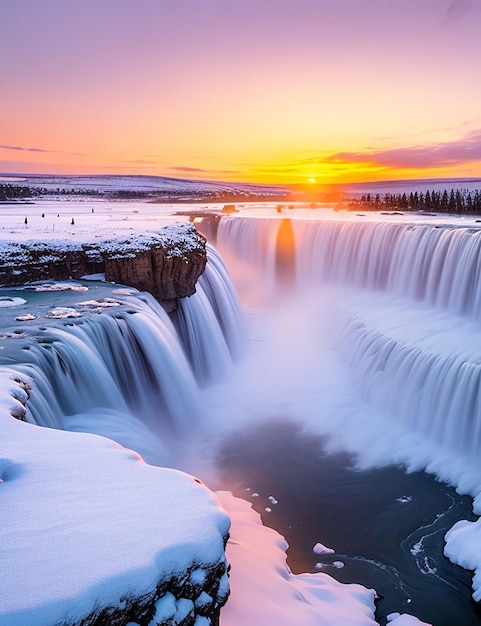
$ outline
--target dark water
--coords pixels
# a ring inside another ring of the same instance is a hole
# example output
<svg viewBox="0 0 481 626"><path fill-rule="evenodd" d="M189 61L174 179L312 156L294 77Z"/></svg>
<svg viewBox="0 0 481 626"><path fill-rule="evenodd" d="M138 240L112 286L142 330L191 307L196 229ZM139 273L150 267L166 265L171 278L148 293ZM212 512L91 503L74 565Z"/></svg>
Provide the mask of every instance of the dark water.
<svg viewBox="0 0 481 626"><path fill-rule="evenodd" d="M386 616L393 612L409 613L435 626L481 626L481 609L471 598L471 573L453 564L443 556L444 534L459 519L474 520L471 497L457 495L454 489L421 472L407 474L401 467L393 467L364 471L355 470L349 454L325 454L321 437L306 433L294 423L282 421L263 425L253 432L238 434L225 442L218 460L223 488L253 503L254 509L262 515L263 523L284 535L289 544L288 563L293 573L325 571L341 582L357 582L375 589L379 596L376 618L382 626L387 623ZM334 549L336 554L314 554L313 547L318 542Z"/></svg>

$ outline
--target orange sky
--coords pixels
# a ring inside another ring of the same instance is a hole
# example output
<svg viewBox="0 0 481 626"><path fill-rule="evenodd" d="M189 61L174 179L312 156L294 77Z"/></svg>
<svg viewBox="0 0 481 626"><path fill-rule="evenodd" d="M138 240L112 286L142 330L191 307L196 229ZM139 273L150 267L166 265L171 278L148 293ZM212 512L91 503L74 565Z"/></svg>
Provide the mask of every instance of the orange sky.
<svg viewBox="0 0 481 626"><path fill-rule="evenodd" d="M0 65L2 80L0 130L0 173L126 173L253 182L302 183L313 177L319 183L406 178L481 176L481 82L479 78L481 3L477 0L250 0L239 2L220 0L69 0L21 0L0 4L0 23L4 26L0 43Z"/></svg>

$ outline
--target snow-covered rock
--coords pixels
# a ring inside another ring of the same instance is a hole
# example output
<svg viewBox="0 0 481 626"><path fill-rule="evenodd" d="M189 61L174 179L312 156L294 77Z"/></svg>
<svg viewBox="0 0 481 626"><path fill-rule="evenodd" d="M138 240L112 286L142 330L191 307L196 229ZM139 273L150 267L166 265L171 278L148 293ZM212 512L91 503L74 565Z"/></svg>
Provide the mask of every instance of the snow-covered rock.
<svg viewBox="0 0 481 626"><path fill-rule="evenodd" d="M207 258L204 238L197 232L192 223L178 223L165 226L147 234L136 233L128 237L108 237L96 240L92 235L78 241L55 239L40 235L38 239L21 242L7 239L0 241L0 285L18 285L23 283L50 279L61 280L80 277L87 274L104 273L106 280L131 286L151 293L169 310L175 309L177 298L191 296L195 291L196 282L205 269Z"/></svg>
<svg viewBox="0 0 481 626"><path fill-rule="evenodd" d="M135 453L99 436L42 428L19 420L28 397L29 383L7 368L1 368L0 373L0 561L2 583L0 587L0 626L49 626L62 623L77 623L89 615L89 624L119 624L136 623L147 626L155 616L154 624L194 624L214 618L227 598L228 587L224 546L231 522L214 495L197 479L178 471L149 466Z"/></svg>

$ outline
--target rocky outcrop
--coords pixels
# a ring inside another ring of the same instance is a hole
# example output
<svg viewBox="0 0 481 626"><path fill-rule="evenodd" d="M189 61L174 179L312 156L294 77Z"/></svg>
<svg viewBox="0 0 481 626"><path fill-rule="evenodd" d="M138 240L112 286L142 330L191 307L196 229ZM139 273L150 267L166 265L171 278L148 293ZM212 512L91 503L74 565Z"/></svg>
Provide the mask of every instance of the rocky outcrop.
<svg viewBox="0 0 481 626"><path fill-rule="evenodd" d="M194 626L203 618L202 623L212 626L218 626L219 622L220 610L228 599L228 585L225 563L220 563L217 567L205 568L191 568L172 578L168 581L162 581L152 592L141 597L124 597L119 601L119 605L105 608L84 618L77 626L142 626ZM67 621L63 626L72 626Z"/></svg>
<svg viewBox="0 0 481 626"><path fill-rule="evenodd" d="M3 242L3 246L0 250L0 286L12 286L38 281L76 279L88 274L105 273L106 280L150 292L158 299L168 312L176 308L178 298L187 297L194 293L197 280L204 270L207 260L205 238L197 232L192 224L183 223L164 227L156 233L100 241L79 243L62 241Z"/></svg>
<svg viewBox="0 0 481 626"><path fill-rule="evenodd" d="M204 270L206 264L205 241L202 249L183 254L169 256L161 245L156 245L146 252L140 252L134 257L117 257L105 259L105 277L107 281L128 285L143 291L149 291L163 306L169 312L175 309L178 298L187 297L194 294L197 280Z"/></svg>

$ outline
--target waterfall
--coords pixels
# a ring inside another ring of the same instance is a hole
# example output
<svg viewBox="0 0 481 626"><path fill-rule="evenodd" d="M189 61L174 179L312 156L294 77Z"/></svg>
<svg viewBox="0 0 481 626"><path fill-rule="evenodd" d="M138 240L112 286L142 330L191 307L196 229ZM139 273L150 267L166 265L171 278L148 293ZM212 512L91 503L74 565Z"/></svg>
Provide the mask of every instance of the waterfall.
<svg viewBox="0 0 481 626"><path fill-rule="evenodd" d="M244 342L243 322L236 293L221 257L213 247L207 244L208 263L204 272L197 282L195 297L181 299L177 310L171 316L178 331L197 379L203 383L219 380L229 367L232 360L240 356Z"/></svg>
<svg viewBox="0 0 481 626"><path fill-rule="evenodd" d="M27 375L32 382L32 392L28 403L27 420L42 426L101 434L137 451L149 462L163 465L166 461L166 444L174 434L184 432L201 421L198 398L199 390L174 328L166 314L152 309L143 299L133 297L124 300L122 310L92 314L72 323L47 328L39 333L36 341L32 342L25 356L26 363L18 365L17 369Z"/></svg>
<svg viewBox="0 0 481 626"><path fill-rule="evenodd" d="M395 420L452 453L473 458L481 447L481 413L480 382L481 353L477 320L481 307L480 252L481 230L409 223L247 217L237 216L220 219L217 244L234 272L240 269L240 278L269 296L281 291L295 303L299 293L310 292L313 308L317 294L325 294L324 310L311 316L323 326L333 346L347 366L362 396ZM221 380L242 352L243 324L235 291L220 255L208 245L208 263L194 296L182 300L177 311L169 317L153 298L146 293L118 299L122 306L40 328L18 367L33 380L34 388L29 404L28 420L45 426L102 433L125 444L130 417L138 439L153 433L161 442L202 422L201 388Z"/></svg>
<svg viewBox="0 0 481 626"><path fill-rule="evenodd" d="M301 293L309 293L313 307L318 295L325 296L317 319L327 330L331 343L349 369L361 396L381 410L391 419L418 433L452 455L475 459L481 448L481 330L478 326L481 309L481 230L414 223L365 222L304 219L291 219L295 251L296 289ZM256 219L236 217L221 221L218 233L220 250L243 250L251 262L259 264L257 274L266 278L266 284L285 291L286 287L276 270L283 253L277 244L285 218Z"/></svg>
<svg viewBox="0 0 481 626"><path fill-rule="evenodd" d="M355 300L355 311L350 310L346 317L340 316L336 319L338 348L364 395L367 399L410 429L418 432L453 455L470 457L475 463L481 449L481 330L471 322L450 316L440 310L436 316L431 308L404 308L397 303L396 310L387 303L377 299L368 303L357 296ZM390 323L379 320L380 311L391 319ZM377 315L373 315L373 303L380 307Z"/></svg>
<svg viewBox="0 0 481 626"><path fill-rule="evenodd" d="M222 255L226 260L231 272L235 271L236 265L240 276L250 283L252 282L252 272L254 272L255 280L261 286L263 290L270 294L276 289L276 256L279 221L268 218L233 218L223 218L219 223L217 235L217 246Z"/></svg>
<svg viewBox="0 0 481 626"><path fill-rule="evenodd" d="M242 351L243 337L239 304L223 262L215 250L209 246L206 272L199 282L196 294L180 303L179 312L171 318L151 295L146 293L116 297L116 306L95 307L95 301L86 312L84 304L79 318L56 320L45 326L29 327L31 340L16 368L31 380L32 390L27 409L27 420L42 426L101 434L141 453L148 462L165 465L168 449L175 438L187 436L203 423L199 386L218 381Z"/></svg>
<svg viewBox="0 0 481 626"><path fill-rule="evenodd" d="M324 285L328 283L383 291L446 309L456 314L478 317L481 313L481 230L462 228L376 222L349 222L320 220L234 217L222 220L219 226L219 247L221 251L235 251L248 260L264 278L268 287L276 284L276 269L284 254L279 242L286 221L290 223L294 233L297 285L311 289L313 284Z"/></svg>
<svg viewBox="0 0 481 626"><path fill-rule="evenodd" d="M478 317L481 312L481 265L480 261L481 231L462 228L431 226L415 224L332 222L322 222L294 220L298 260L298 280L311 286L313 282L332 283L384 291L400 297L424 302L432 306L444 308L456 314Z"/></svg>

